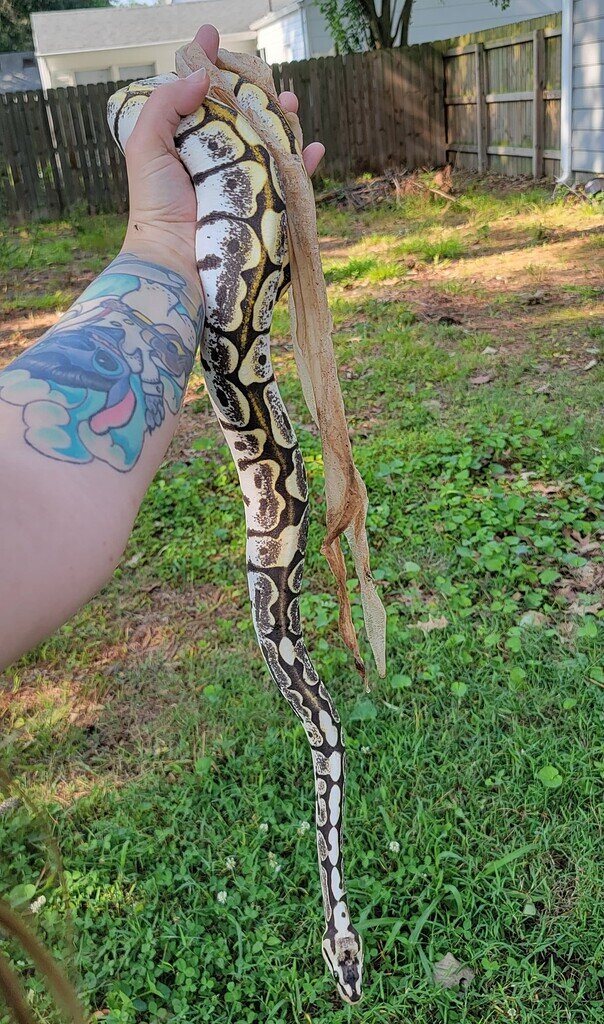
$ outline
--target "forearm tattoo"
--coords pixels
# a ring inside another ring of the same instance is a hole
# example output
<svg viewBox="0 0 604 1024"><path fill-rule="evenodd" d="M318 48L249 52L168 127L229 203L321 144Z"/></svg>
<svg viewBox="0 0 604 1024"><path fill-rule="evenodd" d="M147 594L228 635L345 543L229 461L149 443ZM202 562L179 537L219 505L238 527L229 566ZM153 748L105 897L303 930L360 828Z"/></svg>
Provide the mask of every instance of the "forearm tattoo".
<svg viewBox="0 0 604 1024"><path fill-rule="evenodd" d="M188 294L185 279L175 272L125 253L121 255L88 287L74 306L32 347L0 373L0 400L22 408L25 441L35 450L51 458L74 463L88 463L99 459L121 472L130 470L139 458L146 437L162 425L167 412L178 413L203 328L204 310Z"/></svg>

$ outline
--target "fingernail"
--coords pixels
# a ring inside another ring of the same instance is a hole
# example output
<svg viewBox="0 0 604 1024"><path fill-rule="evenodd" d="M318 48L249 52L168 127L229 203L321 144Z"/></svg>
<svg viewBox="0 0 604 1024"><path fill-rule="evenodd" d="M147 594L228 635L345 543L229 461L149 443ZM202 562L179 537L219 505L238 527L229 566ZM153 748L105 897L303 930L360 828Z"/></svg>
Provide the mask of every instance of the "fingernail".
<svg viewBox="0 0 604 1024"><path fill-rule="evenodd" d="M207 76L206 68L202 67L188 76L191 79L195 79L196 82L201 81Z"/></svg>

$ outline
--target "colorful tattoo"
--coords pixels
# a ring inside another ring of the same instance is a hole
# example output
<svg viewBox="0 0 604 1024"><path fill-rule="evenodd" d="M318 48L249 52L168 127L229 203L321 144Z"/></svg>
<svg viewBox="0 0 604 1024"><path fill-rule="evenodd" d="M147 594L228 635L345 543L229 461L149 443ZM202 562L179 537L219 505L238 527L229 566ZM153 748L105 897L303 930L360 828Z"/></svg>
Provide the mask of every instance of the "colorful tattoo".
<svg viewBox="0 0 604 1024"><path fill-rule="evenodd" d="M125 473L138 461L145 437L163 423L167 411L178 413L202 332L204 317L203 306L195 310L186 290L186 282L179 274L125 253L117 258L83 294L77 303L37 343L0 373L0 400L22 407L26 442L37 451L52 458L75 463L87 463L98 459Z"/></svg>

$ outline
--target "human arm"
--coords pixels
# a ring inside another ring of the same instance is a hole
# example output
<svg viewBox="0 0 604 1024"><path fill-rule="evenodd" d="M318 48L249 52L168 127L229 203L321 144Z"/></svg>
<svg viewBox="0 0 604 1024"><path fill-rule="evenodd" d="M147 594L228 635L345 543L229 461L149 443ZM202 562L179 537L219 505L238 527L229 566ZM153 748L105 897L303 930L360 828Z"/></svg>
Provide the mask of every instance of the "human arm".
<svg viewBox="0 0 604 1024"><path fill-rule="evenodd" d="M209 84L199 75L158 88L146 103L126 148L130 195L130 215L122 253L39 342L0 373L0 668L4 667L63 623L108 580L124 549L141 500L165 454L176 425L202 325L202 294L194 258L195 196L188 175L175 153L173 133L181 118L201 105ZM196 38L214 60L219 41L214 29L204 27ZM307 168L312 172L323 151L317 143L306 150ZM295 96L283 94L284 109L296 108Z"/></svg>

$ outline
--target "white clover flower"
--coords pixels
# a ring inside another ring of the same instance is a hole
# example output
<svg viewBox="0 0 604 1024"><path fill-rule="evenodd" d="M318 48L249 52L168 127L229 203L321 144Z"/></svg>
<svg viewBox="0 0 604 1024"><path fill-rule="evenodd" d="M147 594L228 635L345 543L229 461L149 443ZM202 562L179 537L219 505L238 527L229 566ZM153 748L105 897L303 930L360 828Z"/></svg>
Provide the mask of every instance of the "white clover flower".
<svg viewBox="0 0 604 1024"><path fill-rule="evenodd" d="M236 860L234 856L230 856L226 858L225 865L227 870L231 871L235 869L236 865Z"/></svg>
<svg viewBox="0 0 604 1024"><path fill-rule="evenodd" d="M389 842L389 851L397 855L400 851L400 843L395 840Z"/></svg>
<svg viewBox="0 0 604 1024"><path fill-rule="evenodd" d="M263 833L267 833L269 828L269 826L267 822L261 822L259 826L259 831Z"/></svg>
<svg viewBox="0 0 604 1024"><path fill-rule="evenodd" d="M39 912L45 905L47 901L45 895L40 895L31 903L29 908L30 912L34 914Z"/></svg>
<svg viewBox="0 0 604 1024"><path fill-rule="evenodd" d="M308 821L301 821L298 827L297 831L300 836L302 836L310 830L311 826Z"/></svg>
<svg viewBox="0 0 604 1024"><path fill-rule="evenodd" d="M278 874L281 870L281 865L277 863L274 863L273 867L275 874Z"/></svg>
<svg viewBox="0 0 604 1024"><path fill-rule="evenodd" d="M361 748L361 752L363 755L367 755L371 753L371 748L368 746L362 746Z"/></svg>
<svg viewBox="0 0 604 1024"><path fill-rule="evenodd" d="M223 890L217 893L217 899L218 903L223 904L225 904L227 900L227 892Z"/></svg>
<svg viewBox="0 0 604 1024"><path fill-rule="evenodd" d="M275 864L277 859L275 854L273 851L269 851L268 855L268 859L270 864L273 865Z"/></svg>

